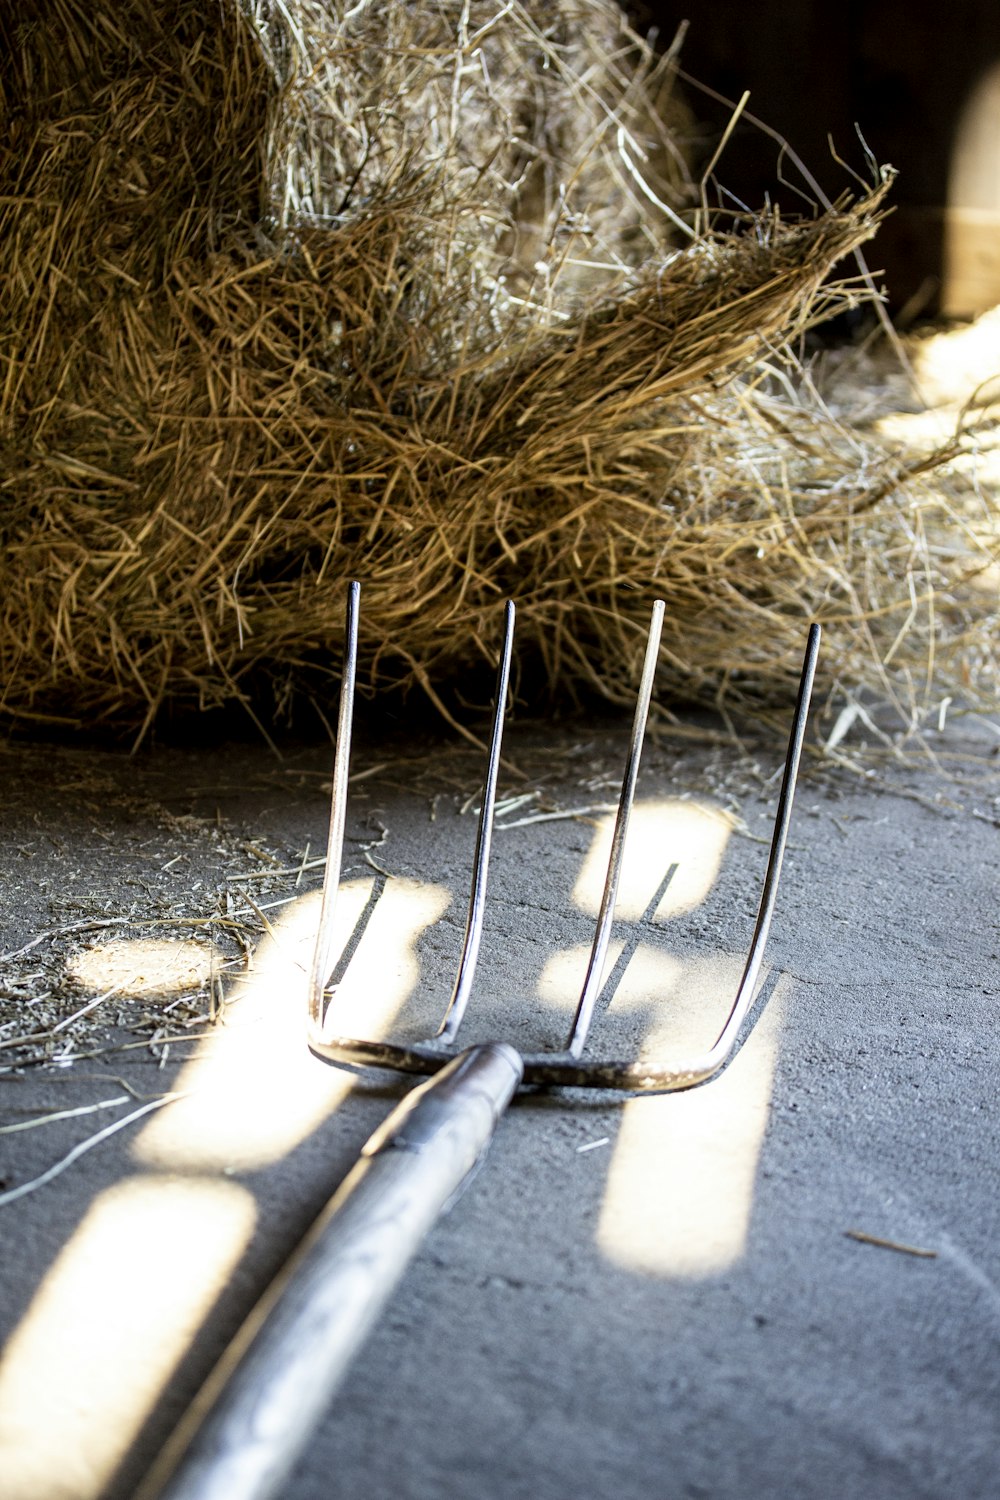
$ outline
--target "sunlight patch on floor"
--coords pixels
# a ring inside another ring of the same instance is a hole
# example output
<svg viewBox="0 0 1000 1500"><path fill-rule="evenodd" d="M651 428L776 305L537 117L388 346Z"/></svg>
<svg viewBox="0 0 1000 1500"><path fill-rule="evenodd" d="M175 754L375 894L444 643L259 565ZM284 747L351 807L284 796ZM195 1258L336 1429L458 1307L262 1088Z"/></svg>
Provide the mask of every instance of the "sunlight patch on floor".
<svg viewBox="0 0 1000 1500"><path fill-rule="evenodd" d="M169 998L187 992L196 992L213 980L219 958L212 944L191 939L173 940L167 938L113 939L87 948L72 956L67 966L67 976L72 982L93 993L111 992L123 998Z"/></svg>
<svg viewBox="0 0 1000 1500"><path fill-rule="evenodd" d="M613 1153L596 1240L609 1260L636 1272L686 1278L710 1276L726 1269L745 1253L760 1152L768 1117L783 1003L790 983L782 977L743 1049L722 1074L697 1090L626 1101ZM605 1012L597 1015L588 1050L596 1056L638 1057L657 1067L679 1068L709 1048L723 1027L742 974L743 956L712 953L692 958L665 953L658 944L669 934L669 920L690 913L704 902L714 886L734 823L722 809L677 798L638 803L630 829L614 940L609 946L604 981L627 958ZM587 964L586 947L552 954L539 981L539 996L552 1007L571 1010ZM585 911L597 913L614 820L608 816L600 825L574 891L575 902ZM659 901L656 896L669 866L677 867ZM650 922L662 930L654 946Z"/></svg>
<svg viewBox="0 0 1000 1500"><path fill-rule="evenodd" d="M136 1178L102 1193L44 1279L28 1313L6 1347L0 1370L0 1493L8 1500L90 1500L102 1491L231 1274L253 1231L257 1211L251 1192L231 1182L156 1178Z"/></svg>
<svg viewBox="0 0 1000 1500"><path fill-rule="evenodd" d="M619 921L635 921L646 911L670 865L676 864L678 868L654 914L657 922L692 911L704 901L716 879L734 823L723 810L707 804L670 798L637 801L631 816L616 913ZM602 817L574 888L573 899L580 910L595 916L599 910L615 819L611 814Z"/></svg>
<svg viewBox="0 0 1000 1500"><path fill-rule="evenodd" d="M739 1260L746 1248L761 1148L768 1120L783 1008L792 983L783 975L745 1045L725 1071L705 1086L681 1093L631 1099L624 1105L597 1233L597 1243L610 1260L631 1270L671 1277L702 1277L720 1273ZM644 1053L663 1064L679 1061L715 1037L742 970L739 960L713 956L685 963L679 973L673 964L674 994L660 999L650 1023ZM664 969L653 964L645 984L663 980ZM644 984L641 973L632 982Z"/></svg>
<svg viewBox="0 0 1000 1500"><path fill-rule="evenodd" d="M305 1046L307 977L319 918L319 892L306 896L287 909L255 951L253 972L235 978L224 1020L203 1055L183 1069L175 1087L192 1095L158 1115L138 1138L134 1155L145 1165L159 1168L211 1171L256 1168L281 1159L319 1125L353 1088L354 1075L316 1059ZM443 888L394 879L386 884L335 1000L338 1030L362 1026L364 1035L378 1035L390 1024L417 984L420 970L415 946L423 931L445 911L451 895ZM337 901L337 922L342 942L347 939L371 894L372 880L346 882Z"/></svg>

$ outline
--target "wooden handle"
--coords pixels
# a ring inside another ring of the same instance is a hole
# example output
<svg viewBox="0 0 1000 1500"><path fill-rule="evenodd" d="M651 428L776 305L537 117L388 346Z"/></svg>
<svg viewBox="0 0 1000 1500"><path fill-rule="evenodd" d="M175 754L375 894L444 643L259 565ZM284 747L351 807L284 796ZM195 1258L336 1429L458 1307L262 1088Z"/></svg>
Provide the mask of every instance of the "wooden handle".
<svg viewBox="0 0 1000 1500"><path fill-rule="evenodd" d="M522 1061L514 1049L502 1043L470 1048L407 1096L363 1148L361 1158L228 1348L140 1490L137 1500L265 1500L276 1493L313 1431L358 1349L432 1225L475 1171L523 1075Z"/></svg>

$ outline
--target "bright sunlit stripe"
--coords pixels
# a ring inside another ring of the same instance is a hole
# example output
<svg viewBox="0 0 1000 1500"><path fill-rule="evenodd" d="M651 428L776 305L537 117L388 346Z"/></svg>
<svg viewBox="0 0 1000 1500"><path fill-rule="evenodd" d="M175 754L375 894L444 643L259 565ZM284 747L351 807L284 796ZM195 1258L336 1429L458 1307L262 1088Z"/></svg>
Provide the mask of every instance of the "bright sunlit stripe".
<svg viewBox="0 0 1000 1500"><path fill-rule="evenodd" d="M766 1130L785 982L781 980L747 1044L721 1076L696 1091L630 1100L623 1107L597 1233L598 1244L608 1258L636 1272L679 1277L710 1276L733 1264L745 1251L761 1144ZM609 1009L597 1025L593 1051L622 1056L641 1055L662 1066L678 1065L709 1047L723 1025L742 972L743 957L712 954L686 959L652 946L626 925L645 915L659 926L663 943L669 942L670 918L690 913L705 901L715 883L734 822L721 808L677 798L638 803L633 815L622 882L615 941L609 952L607 973L611 973L625 944L636 947L617 983ZM553 954L538 984L540 998L560 1009L568 1008L585 967L586 951L582 949ZM589 913L598 908L613 819L603 819L573 891L576 904ZM678 866L654 913L650 909L668 867Z"/></svg>
<svg viewBox="0 0 1000 1500"><path fill-rule="evenodd" d="M615 1263L637 1271L675 1277L703 1277L721 1272L741 1258L746 1248L760 1152L768 1118L783 1004L791 983L782 977L748 1041L725 1072L704 1087L682 1093L630 1100L626 1105L615 1146L597 1236L600 1249ZM653 1021L646 1050L662 1059L668 1055L679 1058L705 1043L707 1033L722 1023L725 1002L739 979L740 962L711 956L686 963L681 968L674 993L664 997L664 1021ZM663 970L652 964L646 983L662 982Z"/></svg>
<svg viewBox="0 0 1000 1500"><path fill-rule="evenodd" d="M44 1279L28 1313L8 1343L0 1367L0 1490L5 1500L93 1500L107 1483L242 1254L253 1230L257 1211L252 1194L237 1183L140 1177L109 1190L98 1199Z"/></svg>
<svg viewBox="0 0 1000 1500"><path fill-rule="evenodd" d="M307 978L319 914L319 893L312 893L285 910L255 952L253 973L237 977L225 1018L201 1057L183 1070L175 1086L191 1095L157 1117L138 1137L134 1154L143 1164L159 1168L210 1171L255 1168L280 1159L310 1133L351 1092L353 1075L316 1059L304 1045ZM417 983L420 971L414 946L423 930L441 915L451 899L444 888L391 879L379 898L336 1002L341 1023L361 1028L358 1034L376 1036L389 1025ZM336 908L341 943L347 940L372 890L372 880L346 882Z"/></svg>
<svg viewBox="0 0 1000 1500"><path fill-rule="evenodd" d="M691 911L703 901L715 882L732 829L732 822L722 810L698 803L677 799L647 799L636 803L631 819L617 906L617 919L632 922L643 915L671 864L679 867L654 915L659 920ZM573 900L582 911L596 916L599 909L615 819L610 814L602 818L573 891Z"/></svg>

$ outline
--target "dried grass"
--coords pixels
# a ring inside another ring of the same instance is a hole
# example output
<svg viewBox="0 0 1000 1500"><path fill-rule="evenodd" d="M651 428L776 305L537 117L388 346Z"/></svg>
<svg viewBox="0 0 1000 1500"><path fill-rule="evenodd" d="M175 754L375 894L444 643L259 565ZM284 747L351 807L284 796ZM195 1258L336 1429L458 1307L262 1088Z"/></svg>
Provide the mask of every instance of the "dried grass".
<svg viewBox="0 0 1000 1500"><path fill-rule="evenodd" d="M829 284L829 269L875 232L884 187L802 221L705 219L683 170L685 114L672 102L670 61L657 61L607 0L524 3L238 4L0 0L0 75L6 144L0 163L0 702L9 721L113 722L145 732L165 702L183 709L238 701L269 719L339 658L344 580L364 580L364 659L370 681L441 685L494 653L505 595L518 599L523 686L623 695L654 593L666 597L663 696L769 702L795 678L806 617L829 624L826 679L835 691L873 689L912 717L937 692L985 702L995 693L995 582L976 593L998 549L995 501L941 479L942 454L909 456L837 422L811 389L790 347L810 324L860 296L857 283Z"/></svg>

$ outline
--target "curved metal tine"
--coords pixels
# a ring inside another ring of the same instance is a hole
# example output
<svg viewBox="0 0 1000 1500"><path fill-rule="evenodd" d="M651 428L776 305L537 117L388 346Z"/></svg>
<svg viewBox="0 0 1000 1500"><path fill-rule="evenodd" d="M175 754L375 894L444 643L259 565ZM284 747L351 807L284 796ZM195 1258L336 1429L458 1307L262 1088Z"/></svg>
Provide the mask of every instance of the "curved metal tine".
<svg viewBox="0 0 1000 1500"><path fill-rule="evenodd" d="M809 630L776 814L768 862L754 929L742 977L728 1017L716 1041L703 1060L704 1077L708 1077L718 1071L733 1050L739 1030L752 1002L774 910L808 716L821 638L821 627L814 623Z"/></svg>
<svg viewBox="0 0 1000 1500"><path fill-rule="evenodd" d="M515 621L515 607L512 601L506 603L504 639L498 669L488 762L482 797L473 865L473 876L462 955L453 990L437 1036L443 1043L452 1044L463 1020L471 992L482 933L488 871L505 707L508 690Z"/></svg>
<svg viewBox="0 0 1000 1500"><path fill-rule="evenodd" d="M308 1021L310 1033L322 1035L325 1017L325 991L335 964L334 939L334 916L341 871L346 813L357 657L360 584L355 581L349 584L346 609L344 654L342 669L326 863L322 890L320 920L308 984Z"/></svg>
<svg viewBox="0 0 1000 1500"><path fill-rule="evenodd" d="M657 662L665 606L661 599L653 604L642 673L633 722L630 744L618 807L604 889L586 976L565 1049L572 1058L579 1058L584 1047L603 976L604 965L612 928L630 813L633 805L640 758Z"/></svg>

